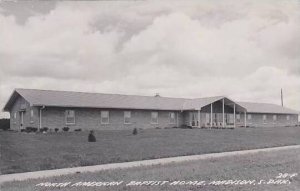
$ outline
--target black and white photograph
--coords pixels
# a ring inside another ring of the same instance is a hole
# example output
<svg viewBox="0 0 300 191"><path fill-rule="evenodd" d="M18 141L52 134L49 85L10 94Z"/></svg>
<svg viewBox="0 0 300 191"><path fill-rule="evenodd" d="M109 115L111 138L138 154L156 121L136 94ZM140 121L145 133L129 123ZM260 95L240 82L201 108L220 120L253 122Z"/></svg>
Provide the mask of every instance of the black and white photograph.
<svg viewBox="0 0 300 191"><path fill-rule="evenodd" d="M300 191L300 0L94 0L0 0L0 191L9 191L189 191Z"/></svg>

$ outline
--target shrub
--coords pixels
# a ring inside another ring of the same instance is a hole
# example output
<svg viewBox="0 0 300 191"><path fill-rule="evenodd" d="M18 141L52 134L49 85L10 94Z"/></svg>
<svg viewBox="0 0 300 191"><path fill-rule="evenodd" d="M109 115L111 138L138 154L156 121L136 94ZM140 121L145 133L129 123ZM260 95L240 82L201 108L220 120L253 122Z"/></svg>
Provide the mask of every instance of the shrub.
<svg viewBox="0 0 300 191"><path fill-rule="evenodd" d="M57 128L54 129L56 133L57 132L60 130Z"/></svg>
<svg viewBox="0 0 300 191"><path fill-rule="evenodd" d="M91 130L88 136L88 142L96 142L96 137L94 135L94 131Z"/></svg>
<svg viewBox="0 0 300 191"><path fill-rule="evenodd" d="M38 128L32 127L26 127L25 130L25 132L29 133L32 132L37 132Z"/></svg>
<svg viewBox="0 0 300 191"><path fill-rule="evenodd" d="M21 129L21 132L25 132L25 129Z"/></svg>
<svg viewBox="0 0 300 191"><path fill-rule="evenodd" d="M73 131L79 132L83 130L79 128L80 129L76 129Z"/></svg>
<svg viewBox="0 0 300 191"><path fill-rule="evenodd" d="M48 127L44 127L40 129L40 132L46 132L50 129Z"/></svg>
<svg viewBox="0 0 300 191"><path fill-rule="evenodd" d="M69 131L69 127L63 127L62 130L66 132Z"/></svg>
<svg viewBox="0 0 300 191"><path fill-rule="evenodd" d="M134 128L132 133L133 135L137 135L138 133L137 128Z"/></svg>
<svg viewBox="0 0 300 191"><path fill-rule="evenodd" d="M192 129L192 127L187 125L181 125L180 128L185 129Z"/></svg>

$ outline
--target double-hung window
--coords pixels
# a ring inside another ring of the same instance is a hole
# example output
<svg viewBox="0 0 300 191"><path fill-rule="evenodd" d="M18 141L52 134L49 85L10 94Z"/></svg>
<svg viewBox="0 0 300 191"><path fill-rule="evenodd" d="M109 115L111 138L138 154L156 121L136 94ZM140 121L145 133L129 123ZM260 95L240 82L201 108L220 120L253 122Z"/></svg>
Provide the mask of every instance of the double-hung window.
<svg viewBox="0 0 300 191"><path fill-rule="evenodd" d="M176 123L175 112L170 112L169 115L169 123L171 124L175 124Z"/></svg>
<svg viewBox="0 0 300 191"><path fill-rule="evenodd" d="M158 112L151 112L151 123L154 124L158 124Z"/></svg>
<svg viewBox="0 0 300 191"><path fill-rule="evenodd" d="M250 114L248 114L248 120L251 120L252 119L252 115Z"/></svg>
<svg viewBox="0 0 300 191"><path fill-rule="evenodd" d="M124 111L124 124L131 124L131 111Z"/></svg>
<svg viewBox="0 0 300 191"><path fill-rule="evenodd" d="M263 115L263 122L266 123L267 117L267 115Z"/></svg>
<svg viewBox="0 0 300 191"><path fill-rule="evenodd" d="M34 110L32 108L30 111L30 122L33 123L34 121Z"/></svg>
<svg viewBox="0 0 300 191"><path fill-rule="evenodd" d="M101 111L101 124L109 124L109 111Z"/></svg>
<svg viewBox="0 0 300 191"><path fill-rule="evenodd" d="M276 121L277 119L277 115L273 115L273 121Z"/></svg>
<svg viewBox="0 0 300 191"><path fill-rule="evenodd" d="M65 113L65 121L67 125L74 124L75 124L75 111L73 110L66 110Z"/></svg>
<svg viewBox="0 0 300 191"><path fill-rule="evenodd" d="M290 115L287 115L286 118L288 122L290 119Z"/></svg>

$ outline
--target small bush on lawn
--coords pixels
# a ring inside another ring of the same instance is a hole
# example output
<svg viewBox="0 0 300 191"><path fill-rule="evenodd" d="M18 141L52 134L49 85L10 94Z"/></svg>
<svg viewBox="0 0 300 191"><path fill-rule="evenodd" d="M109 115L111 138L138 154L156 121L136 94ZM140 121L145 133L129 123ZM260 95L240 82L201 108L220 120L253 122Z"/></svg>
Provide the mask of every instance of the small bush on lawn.
<svg viewBox="0 0 300 191"><path fill-rule="evenodd" d="M38 128L32 127L26 127L25 130L25 132L29 133L32 132L37 132Z"/></svg>
<svg viewBox="0 0 300 191"><path fill-rule="evenodd" d="M88 142L96 142L96 137L94 135L94 131L91 130L88 136Z"/></svg>
<svg viewBox="0 0 300 191"><path fill-rule="evenodd" d="M56 133L57 132L60 130L57 128L54 129Z"/></svg>
<svg viewBox="0 0 300 191"><path fill-rule="evenodd" d="M44 127L40 129L40 132L46 132L50 129L48 127Z"/></svg>
<svg viewBox="0 0 300 191"><path fill-rule="evenodd" d="M63 127L62 130L66 132L69 131L69 127Z"/></svg>
<svg viewBox="0 0 300 191"><path fill-rule="evenodd" d="M83 130L79 128L80 129L76 129L73 131L79 132Z"/></svg>
<svg viewBox="0 0 300 191"><path fill-rule="evenodd" d="M187 125L181 125L180 128L185 129L192 129L192 127Z"/></svg>
<svg viewBox="0 0 300 191"><path fill-rule="evenodd" d="M138 133L137 128L134 128L132 133L133 135L137 135Z"/></svg>

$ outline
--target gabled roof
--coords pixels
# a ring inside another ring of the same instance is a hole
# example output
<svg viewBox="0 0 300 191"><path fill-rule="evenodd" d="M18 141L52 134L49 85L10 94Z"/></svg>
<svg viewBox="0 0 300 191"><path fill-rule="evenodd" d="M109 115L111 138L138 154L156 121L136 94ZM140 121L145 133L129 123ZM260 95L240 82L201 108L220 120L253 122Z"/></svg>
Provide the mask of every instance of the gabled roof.
<svg viewBox="0 0 300 191"><path fill-rule="evenodd" d="M242 102L237 102L241 105L245 108L246 108L248 113L262 113L279 114L299 114L299 111L294 110L284 107L283 107L279 105L267 103L260 103Z"/></svg>
<svg viewBox="0 0 300 191"><path fill-rule="evenodd" d="M118 94L89 93L82 92L60 91L47 90L25 89L16 89L3 109L7 112L18 96L21 96L30 103L31 106L40 106L63 107L101 108L130 109L136 109L159 110L195 110L222 99L226 97L222 96L192 99L180 98L175 98L155 96L122 95ZM225 99L229 100L228 98Z"/></svg>
<svg viewBox="0 0 300 191"><path fill-rule="evenodd" d="M17 98L21 96L33 106L67 107L90 108L100 108L123 109L165 110L196 110L215 102L224 99L226 104L231 104L235 103L237 107L237 111L245 111L255 113L282 113L297 114L299 112L273 104L255 103L241 102L237 103L223 96L191 99L181 98L175 98L155 96L124 95L118 94L89 93L83 92L60 91L48 90L26 89L16 89L13 93L3 109L5 111L9 111L12 105Z"/></svg>

